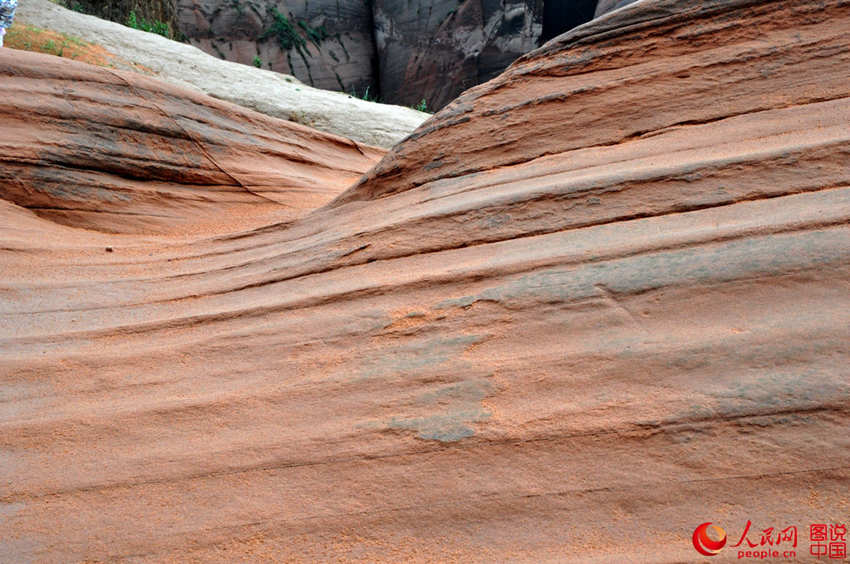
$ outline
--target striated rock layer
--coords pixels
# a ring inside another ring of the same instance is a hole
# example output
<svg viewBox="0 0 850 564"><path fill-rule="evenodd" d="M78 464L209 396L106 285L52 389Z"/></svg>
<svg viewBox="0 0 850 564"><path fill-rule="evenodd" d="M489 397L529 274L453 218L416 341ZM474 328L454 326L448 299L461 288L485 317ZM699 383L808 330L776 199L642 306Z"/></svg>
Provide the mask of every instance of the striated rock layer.
<svg viewBox="0 0 850 564"><path fill-rule="evenodd" d="M0 351L0 552L15 561L271 561L676 562L697 560L690 536L699 523L716 522L735 543L750 520L756 544L763 528L799 527L798 555L808 554L807 524L846 522L850 479L850 348L850 79L850 3L843 0L764 2L752 0L664 0L640 3L552 41L491 82L464 93L332 203L292 222L212 237L106 234L58 224L7 200L0 209ZM16 96L2 107L4 118L25 105ZM735 561L737 549L727 546L716 560ZM22 73L20 59L4 58L0 64ZM49 175L52 162L35 164Z"/></svg>
<svg viewBox="0 0 850 564"><path fill-rule="evenodd" d="M68 34L103 47L116 56L145 69L162 80L197 90L219 99L229 101L265 114L350 138L362 143L388 148L400 141L426 120L430 115L409 108L373 103L340 93L316 89L301 83L297 79L274 72L218 59L192 46L167 39L156 34L135 30L119 24L65 9L48 0L21 0L16 17L16 22Z"/></svg>
<svg viewBox="0 0 850 564"><path fill-rule="evenodd" d="M331 200L375 163L384 151L286 121L275 119L136 74L63 61L54 57L6 49L0 52L0 125L5 133L0 141L0 185L5 200L67 225L113 231L167 231L195 229L198 222L229 224L238 217L268 210L279 220L291 220Z"/></svg>

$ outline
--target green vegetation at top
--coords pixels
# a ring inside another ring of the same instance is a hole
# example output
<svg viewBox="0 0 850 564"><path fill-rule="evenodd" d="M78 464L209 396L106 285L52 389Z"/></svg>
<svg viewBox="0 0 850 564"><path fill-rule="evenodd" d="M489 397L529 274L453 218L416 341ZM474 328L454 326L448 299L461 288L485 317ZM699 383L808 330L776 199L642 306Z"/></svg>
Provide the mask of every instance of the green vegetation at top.
<svg viewBox="0 0 850 564"><path fill-rule="evenodd" d="M170 39L176 39L175 34L168 23L158 20L147 20L143 17L139 17L134 10L131 10L125 20L119 14L101 13L95 10L90 12L91 6L87 10L86 6L77 0L50 0L59 5L63 5L67 8L80 13L89 14L119 22L123 19L123 24L129 27L147 32L155 33ZM185 38L181 37L179 39L183 40Z"/></svg>
<svg viewBox="0 0 850 564"><path fill-rule="evenodd" d="M271 11L273 18L272 24L266 32L262 35L260 39L265 39L269 37L276 37L282 50L289 50L293 48L301 52L306 45L306 41L297 31L287 17L281 13L275 7L271 7Z"/></svg>
<svg viewBox="0 0 850 564"><path fill-rule="evenodd" d="M385 103L378 97L371 94L369 85L367 86L362 94L357 93L356 89L352 89L348 96L361 99L365 101L379 103ZM411 109L426 113L434 113L428 110L427 101L424 97L419 103L413 106L410 106Z"/></svg>
<svg viewBox="0 0 850 564"><path fill-rule="evenodd" d="M137 17L136 12L131 10L129 14L125 25L134 29L136 29L157 34L170 39L172 38L172 32L170 26L166 23L158 20L154 21L149 21L143 18Z"/></svg>
<svg viewBox="0 0 850 564"><path fill-rule="evenodd" d="M313 28L303 21L299 20L298 24L305 32L312 43L318 47L320 46L321 42L328 38L329 36L323 25L317 28Z"/></svg>
<svg viewBox="0 0 850 564"><path fill-rule="evenodd" d="M276 38L282 50L286 51L295 48L304 58L307 39L317 47L330 36L322 25L315 29L305 22L300 20L294 25L290 19L273 6L270 10L272 17L272 23L269 28L260 38L261 40L272 37ZM296 26L303 30L304 36L299 32Z"/></svg>
<svg viewBox="0 0 850 564"><path fill-rule="evenodd" d="M356 90L352 90L351 95L357 98L367 101L372 102L376 102L380 103L380 101L377 97L370 95L370 88L371 87L367 86L362 96L357 94Z"/></svg>

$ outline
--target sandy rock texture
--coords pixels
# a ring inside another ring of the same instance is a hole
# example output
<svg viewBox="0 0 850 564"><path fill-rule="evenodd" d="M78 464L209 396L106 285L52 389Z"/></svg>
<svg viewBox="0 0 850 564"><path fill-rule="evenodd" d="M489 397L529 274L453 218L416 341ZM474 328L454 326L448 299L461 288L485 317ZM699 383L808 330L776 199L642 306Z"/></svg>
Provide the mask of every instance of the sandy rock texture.
<svg viewBox="0 0 850 564"><path fill-rule="evenodd" d="M316 89L301 83L293 77L215 58L192 46L169 40L161 36L132 29L122 25L65 9L47 0L21 0L17 13L18 22L66 33L103 46L120 57L148 68L156 76L171 83L193 88L216 98L232 102L274 117L289 120L375 146L389 147L401 140L430 116L406 107L371 103L340 93Z"/></svg>
<svg viewBox="0 0 850 564"><path fill-rule="evenodd" d="M808 553L808 523L846 523L850 498L850 376L850 152L850 4L844 0L762 2L754 0L656 0L613 13L529 54L494 80L465 92L332 202L285 224L186 235L106 233L59 223L3 198L0 221L0 551L13 561L244 562L289 561L434 562L692 562L699 558L690 541L695 526L710 520L726 529L733 544L749 520L757 530L798 526L800 556ZM0 68L20 74L36 60L3 55ZM25 102L16 96L0 105L2 116L24 110ZM0 194L36 189L6 179ZM715 561L735 561L735 549L726 546ZM33 165L51 175L55 165L44 159ZM79 165L100 175L103 160ZM292 143L292 132L281 130L280 144Z"/></svg>
<svg viewBox="0 0 850 564"><path fill-rule="evenodd" d="M259 63L262 67L295 76L307 84L320 88L364 95L368 87L375 94L375 43L373 39L372 10L369 2L362 0L349 1L325 0L295 0L274 4L258 0L240 0L236 2L217 0L182 0L178 3L179 29L191 43L207 52L229 60L247 64ZM293 33L287 33L282 29L275 33L275 19L285 18L281 25L290 27Z"/></svg>
<svg viewBox="0 0 850 564"><path fill-rule="evenodd" d="M194 230L203 222L208 230L219 223L231 227L237 218L264 212L262 222L272 214L277 221L291 220L331 200L377 162L385 151L203 96L193 90L167 85L136 73L116 71L22 51L0 50L0 125L5 133L0 140L0 183L4 200L58 222L77 227L120 232Z"/></svg>

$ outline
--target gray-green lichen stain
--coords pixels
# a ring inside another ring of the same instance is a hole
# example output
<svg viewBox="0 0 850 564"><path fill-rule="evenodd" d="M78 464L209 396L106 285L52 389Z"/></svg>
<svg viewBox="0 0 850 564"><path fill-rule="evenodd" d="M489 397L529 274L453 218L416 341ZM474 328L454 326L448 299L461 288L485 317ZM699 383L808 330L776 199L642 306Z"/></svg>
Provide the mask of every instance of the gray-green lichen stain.
<svg viewBox="0 0 850 564"><path fill-rule="evenodd" d="M491 413L479 403L492 392L493 386L486 380L471 380L459 382L419 396L416 402L424 406L432 406L440 408L440 412L420 417L393 417L388 423L388 428L416 431L418 438L443 442L453 442L475 435L475 430L469 425L489 418Z"/></svg>
<svg viewBox="0 0 850 564"><path fill-rule="evenodd" d="M434 369L444 364L455 360L469 347L479 343L486 339L486 335L462 335L450 337L441 337L429 339L417 339L407 343L381 350L363 360L357 377L366 379L392 377L398 375L414 375L424 370Z"/></svg>

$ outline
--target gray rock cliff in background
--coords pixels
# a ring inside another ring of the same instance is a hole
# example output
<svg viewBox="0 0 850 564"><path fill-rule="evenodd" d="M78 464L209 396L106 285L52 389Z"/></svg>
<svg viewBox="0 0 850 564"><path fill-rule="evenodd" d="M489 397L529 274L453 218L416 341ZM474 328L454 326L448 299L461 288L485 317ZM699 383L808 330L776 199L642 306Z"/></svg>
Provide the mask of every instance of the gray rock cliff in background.
<svg viewBox="0 0 850 564"><path fill-rule="evenodd" d="M497 75L519 56L535 48L539 43L543 30L543 0L512 1L508 0L435 0L416 2L405 0L374 0L375 33L379 59L380 89L382 98L411 106L424 98L432 108L442 107L463 91Z"/></svg>
<svg viewBox="0 0 850 564"><path fill-rule="evenodd" d="M178 27L190 43L221 58L289 74L315 87L349 92L360 96L379 97L384 102L414 106L425 100L430 110L439 109L463 91L497 75L518 57L561 33L592 19L598 0L281 0L273 4L255 0L178 0Z"/></svg>
<svg viewBox="0 0 850 564"><path fill-rule="evenodd" d="M371 6L366 0L288 0L276 3L257 0L178 0L178 27L190 43L220 58L292 75L314 87L363 94L368 86L374 93L375 81L373 62L375 54Z"/></svg>
<svg viewBox="0 0 850 564"><path fill-rule="evenodd" d="M101 0L64 0L69 7L82 7L82 11L125 24L128 10L133 8L153 19L166 18L176 26L176 36L218 58L291 75L316 88L348 92L358 97L409 106L425 101L429 110L438 110L466 89L495 77L517 58L545 42L608 11L631 2L627 0L601 0L597 8L597 0L272 0L120 0L112 10ZM177 6L174 17L163 6Z"/></svg>

